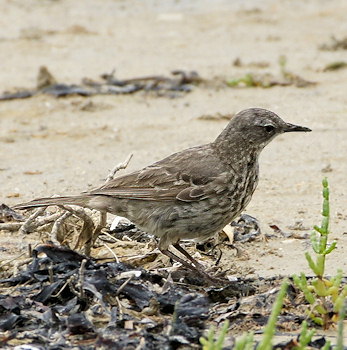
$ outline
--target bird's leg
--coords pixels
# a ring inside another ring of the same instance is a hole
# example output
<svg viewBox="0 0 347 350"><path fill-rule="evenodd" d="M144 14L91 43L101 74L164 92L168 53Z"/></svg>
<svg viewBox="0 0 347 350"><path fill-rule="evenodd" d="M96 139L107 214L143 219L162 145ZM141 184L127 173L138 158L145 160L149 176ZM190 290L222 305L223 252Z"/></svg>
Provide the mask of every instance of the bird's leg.
<svg viewBox="0 0 347 350"><path fill-rule="evenodd" d="M175 248L188 259L194 264L192 266L190 263L190 269L191 269L195 272L197 272L204 278L209 282L215 284L220 285L224 285L226 281L216 277L211 276L206 272L204 267L196 260L177 242L177 243L171 245Z"/></svg>
<svg viewBox="0 0 347 350"><path fill-rule="evenodd" d="M199 269L203 269L203 266L197 261L177 242L177 243L171 245L189 260L189 261L193 263L195 267Z"/></svg>
<svg viewBox="0 0 347 350"><path fill-rule="evenodd" d="M226 280L222 280L211 276L207 273L205 271L204 267L200 264L187 252L179 245L177 240L174 244L166 232L160 239L158 246L159 250L165 255L174 261L181 263L185 267L198 274L209 284L216 285L222 285L226 283ZM171 245L186 258L190 261L187 261L179 256L172 252L167 248Z"/></svg>
<svg viewBox="0 0 347 350"><path fill-rule="evenodd" d="M167 249L161 249L159 246L159 249L163 254L167 256L171 259L180 263L187 268L200 275L208 284L217 285L222 285L226 283L226 281L211 276L204 271L202 266L193 259L180 245L178 250L176 246L177 243L172 245L174 246L174 247L187 257L190 261L194 262L195 266L181 258ZM181 252L184 251L185 253Z"/></svg>
<svg viewBox="0 0 347 350"><path fill-rule="evenodd" d="M184 266L195 272L196 272L197 268L183 259L178 256L170 251L171 250L165 249L160 249L159 247L159 249L163 254L167 256L174 261L181 263Z"/></svg>

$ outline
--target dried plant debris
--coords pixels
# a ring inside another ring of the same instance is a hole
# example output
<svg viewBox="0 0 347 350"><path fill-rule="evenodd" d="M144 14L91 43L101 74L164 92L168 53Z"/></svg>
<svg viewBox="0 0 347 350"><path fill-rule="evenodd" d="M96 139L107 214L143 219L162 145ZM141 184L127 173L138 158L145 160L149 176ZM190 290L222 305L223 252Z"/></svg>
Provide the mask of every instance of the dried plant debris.
<svg viewBox="0 0 347 350"><path fill-rule="evenodd" d="M0 207L0 223L3 223L15 221L24 221L25 219L25 217L20 213L12 209L5 204L1 204Z"/></svg>
<svg viewBox="0 0 347 350"><path fill-rule="evenodd" d="M274 235L272 234L266 234L266 238L282 237L287 238L299 239L306 240L308 241L310 237L310 234L306 232L309 231L309 228L305 227L302 222L297 222L292 225L288 226L288 229L296 231L306 231L302 233L292 232L288 232L284 231L276 225L274 224L268 226L272 229L273 229Z"/></svg>
<svg viewBox="0 0 347 350"><path fill-rule="evenodd" d="M261 233L260 227L257 219L247 214L242 214L238 221L230 224L235 227L234 234L234 240L237 241L243 242L252 241L256 239Z"/></svg>
<svg viewBox="0 0 347 350"><path fill-rule="evenodd" d="M152 92L159 96L177 97L192 90L194 86L204 82L195 71L188 72L181 70L172 71L170 77L162 76L152 76L138 77L122 80L115 77L115 73L105 74L101 75L101 81L96 81L85 77L80 84L71 84L59 83L56 78L52 75L46 67L42 66L39 70L36 88L30 89L17 89L11 92L5 92L0 96L0 100L25 99L40 94L47 94L56 97L62 97L74 95L84 96L103 95L132 94L139 91Z"/></svg>
<svg viewBox="0 0 347 350"><path fill-rule="evenodd" d="M207 299L200 294L189 294L187 290L173 285L165 286L162 277L118 263L97 264L92 260L71 250L51 245L43 245L34 250L34 258L24 271L13 277L0 280L1 289L0 304L0 327L2 331L8 331L6 345L12 344L13 337L19 342L33 342L40 345L51 343L56 340L63 349L85 344L90 340L94 342L104 342L123 341L126 346L131 345L135 336L137 346L142 336L153 345L156 341L188 343L193 340L197 342L204 326L203 320L207 318L208 308ZM169 330L167 318L171 319L175 311L176 319L171 322L171 330ZM157 336L157 332L167 328L166 336ZM196 319L200 319L200 324L196 325ZM192 323L195 329L190 330ZM177 334L181 337L176 339ZM189 312L194 309L194 313Z"/></svg>
<svg viewBox="0 0 347 350"><path fill-rule="evenodd" d="M347 37L345 37L341 39L336 39L336 37L332 35L329 43L325 43L319 46L319 49L328 51L347 50Z"/></svg>
<svg viewBox="0 0 347 350"><path fill-rule="evenodd" d="M265 61L253 61L248 63L244 63L239 57L233 61L233 65L234 67L251 68L260 68L258 69L268 68L270 65L270 63Z"/></svg>
<svg viewBox="0 0 347 350"><path fill-rule="evenodd" d="M285 56L280 56L279 61L280 71L281 73L279 77L274 76L272 73L265 73L261 74L253 73L248 73L239 78L231 79L226 82L228 86L233 87L255 87L268 88L276 86L287 86L306 87L311 86L316 84L316 82L309 81L291 72L286 69L286 65L287 61Z"/></svg>
<svg viewBox="0 0 347 350"><path fill-rule="evenodd" d="M138 228L132 223L129 221L120 221L116 226L112 227L112 225L111 225L109 233L115 238L121 240L127 239L128 240L144 243L147 243L153 241L153 236L143 231Z"/></svg>
<svg viewBox="0 0 347 350"><path fill-rule="evenodd" d="M165 349L185 349L198 348L199 338L211 324L218 324L226 319L232 320L228 334L251 329L261 329L266 323L281 282L280 278L246 280L239 280L222 287L199 287L186 284L174 284L170 279L127 264L114 262L98 263L94 260L65 247L45 244L33 249L33 259L15 275L0 280L0 344L2 348L26 344L47 349L69 349L73 347L84 349L102 348L109 349L155 349L161 347ZM291 331L299 328L299 323L306 317L300 314L298 294L292 285L277 325L282 332Z"/></svg>
<svg viewBox="0 0 347 350"><path fill-rule="evenodd" d="M107 224L106 215L100 212L74 206L63 206L60 208L56 208L52 211L51 207L37 209L33 212L29 212L26 217L20 217L21 221L0 223L0 230L13 232L18 230L20 234L26 235L33 232L39 234L41 242L65 246L74 249L87 256L92 256L100 262L115 261L122 261L151 270L160 270L171 275L173 280L201 285L203 281L193 274L176 266L168 267L168 258L160 253L157 247L157 238L141 230L128 220L117 216L111 224ZM185 248L213 275L223 276L229 279L234 278L234 274L240 275L240 271L236 272L231 266L224 270L219 267L220 260L229 254L240 257L244 254L243 244L266 238L282 239L283 237L306 238L308 235L297 237L293 234L284 233L276 226L271 226L277 235L262 234L257 220L249 215L243 214L238 221L226 226L220 234L201 244L197 245L190 241L183 242ZM5 272L15 266L11 259L9 262L4 261L2 265L6 265Z"/></svg>
<svg viewBox="0 0 347 350"><path fill-rule="evenodd" d="M208 121L230 121L230 119L235 115L233 114L228 114L216 113L214 114L204 114L196 118L199 120Z"/></svg>
<svg viewBox="0 0 347 350"><path fill-rule="evenodd" d="M147 93L172 98L179 97L191 91L197 86L202 86L214 89L218 89L227 86L236 87L240 86L268 88L274 86L288 86L293 85L299 87L304 87L316 84L283 69L281 70L282 76L277 77L270 73L259 74L253 73L248 73L241 77L226 81L224 77L216 77L208 79L204 79L195 71L173 70L170 76L155 75L149 76L143 76L126 79L121 79L117 78L114 71L110 73L105 73L100 76L101 80L96 80L88 78L83 78L81 83L71 84L60 82L56 78L45 66L40 66L38 74L36 87L31 89L14 88L12 91L7 91L0 95L0 101L29 98L40 94L44 94L56 97L63 97L77 95L86 97L97 95L108 95L131 94L141 91ZM237 58L233 63L234 67L245 68L265 69L270 65L266 62L251 62L246 64L242 63L241 59Z"/></svg>
<svg viewBox="0 0 347 350"><path fill-rule="evenodd" d="M330 349L331 347L328 341L329 340L324 337L320 337L312 341L310 341L305 347L305 349L309 350L310 349L326 349L326 348ZM299 335L296 339L292 339L288 341L282 342L276 345L276 349L289 350L293 349L294 350L298 349L302 349L301 345L299 341Z"/></svg>
<svg viewBox="0 0 347 350"><path fill-rule="evenodd" d="M343 61L337 61L326 65L323 70L324 72L340 70L346 68L347 68L347 62Z"/></svg>
<svg viewBox="0 0 347 350"><path fill-rule="evenodd" d="M280 77L276 77L270 73L262 74L248 73L241 77L227 81L227 85L231 87L255 87L268 88L276 86L291 86L293 85L297 87L305 87L317 84L315 82L309 81L297 75L292 73L286 72L286 75Z"/></svg>
<svg viewBox="0 0 347 350"><path fill-rule="evenodd" d="M287 86L291 85L290 83L285 81L281 81L275 78L272 74L268 73L264 74L248 73L243 76L238 78L232 79L227 81L227 85L231 87L256 87L267 88L275 86Z"/></svg>
<svg viewBox="0 0 347 350"><path fill-rule="evenodd" d="M57 84L57 82L55 78L53 76L48 70L47 67L43 66L42 65L39 69L39 72L37 78L37 89L44 89L52 86Z"/></svg>
<svg viewBox="0 0 347 350"><path fill-rule="evenodd" d="M181 345L197 344L209 315L209 300L207 295L184 286L178 286L167 281L161 276L121 263L109 263L99 264L92 260L69 249L51 245L42 245L34 250L32 262L16 276L0 280L0 329L7 334L0 338L0 346L6 346L31 343L39 346L51 344L60 348L70 348L75 345L87 349L94 344L108 344L112 348L133 349L142 342L149 348L156 348L156 344L161 344L167 348L177 348Z"/></svg>

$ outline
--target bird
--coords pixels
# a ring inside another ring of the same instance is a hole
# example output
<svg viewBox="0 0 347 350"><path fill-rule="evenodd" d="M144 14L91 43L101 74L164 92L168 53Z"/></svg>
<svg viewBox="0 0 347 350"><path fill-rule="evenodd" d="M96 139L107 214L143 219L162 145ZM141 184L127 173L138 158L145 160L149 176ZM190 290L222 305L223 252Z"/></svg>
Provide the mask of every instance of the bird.
<svg viewBox="0 0 347 350"><path fill-rule="evenodd" d="M225 128L214 141L203 145L192 147L170 155L163 159L141 169L112 179L100 187L79 195L45 198L40 198L14 206L14 209L24 209L54 205L75 205L122 216L127 218L142 230L159 238L158 248L164 254L210 280L211 276L205 272L203 267L179 244L181 240L205 241L239 216L249 203L258 183L259 173L258 159L263 148L278 135L290 132L311 132L309 128L284 122L275 112L260 108L250 108L241 111L233 116ZM183 255L182 257L173 252L171 246Z"/></svg>

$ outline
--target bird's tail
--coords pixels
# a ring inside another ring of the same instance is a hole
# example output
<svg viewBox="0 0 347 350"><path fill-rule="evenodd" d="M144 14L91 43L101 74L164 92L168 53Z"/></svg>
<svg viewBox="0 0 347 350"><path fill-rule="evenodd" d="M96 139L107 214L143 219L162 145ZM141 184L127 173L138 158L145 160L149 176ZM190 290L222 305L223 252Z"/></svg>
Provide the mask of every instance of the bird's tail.
<svg viewBox="0 0 347 350"><path fill-rule="evenodd" d="M18 204L14 206L13 205L13 209L28 209L32 208L39 207L54 205L75 205L84 207L88 205L89 199L88 195L79 195L77 196L66 196L58 197L44 198L40 198L27 202Z"/></svg>

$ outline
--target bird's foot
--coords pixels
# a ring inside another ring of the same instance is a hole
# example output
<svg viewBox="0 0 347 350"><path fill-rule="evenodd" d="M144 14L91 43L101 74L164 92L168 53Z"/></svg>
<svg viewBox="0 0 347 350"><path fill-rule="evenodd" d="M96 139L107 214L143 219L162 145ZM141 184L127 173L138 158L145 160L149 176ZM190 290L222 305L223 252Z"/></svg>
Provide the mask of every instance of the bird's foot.
<svg viewBox="0 0 347 350"><path fill-rule="evenodd" d="M187 261L178 256L167 249L162 249L161 252L166 255L171 259L180 263L185 267L197 274L202 278L205 283L209 285L220 286L228 284L229 280L217 277L211 275L205 271L206 269L185 251L178 243L172 245L187 258L190 262Z"/></svg>

